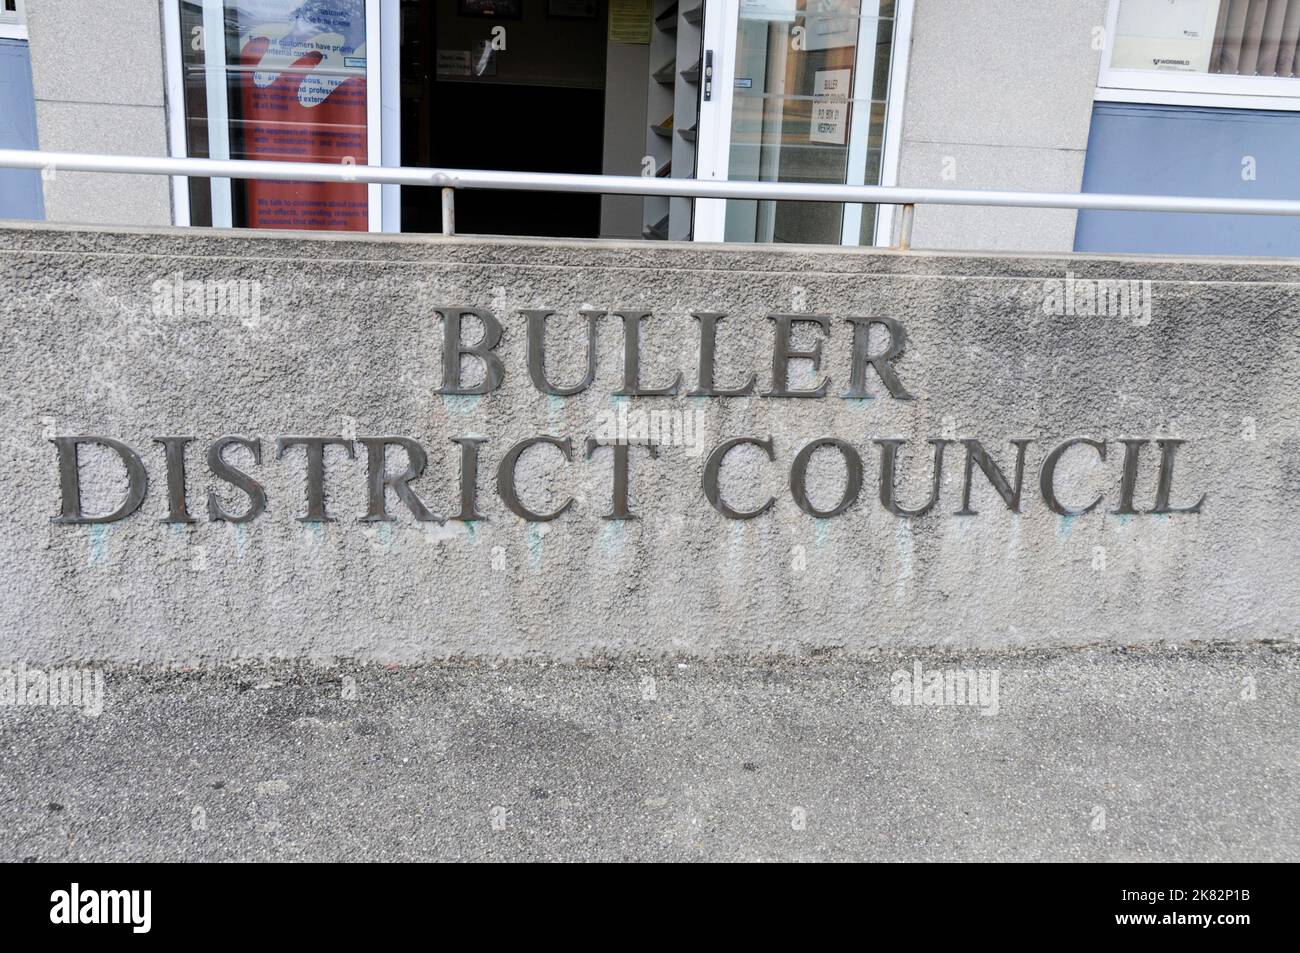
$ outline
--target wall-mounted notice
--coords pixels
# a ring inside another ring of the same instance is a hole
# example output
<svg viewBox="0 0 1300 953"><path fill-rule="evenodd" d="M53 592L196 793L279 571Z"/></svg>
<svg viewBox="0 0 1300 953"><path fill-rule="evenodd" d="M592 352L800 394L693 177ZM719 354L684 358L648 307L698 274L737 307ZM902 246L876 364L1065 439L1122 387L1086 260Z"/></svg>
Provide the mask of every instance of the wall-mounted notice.
<svg viewBox="0 0 1300 953"><path fill-rule="evenodd" d="M609 0L608 43L616 43L646 45L650 44L652 12L651 0Z"/></svg>
<svg viewBox="0 0 1300 953"><path fill-rule="evenodd" d="M436 72L438 76L468 77L472 75L470 50L452 50L438 49L436 63Z"/></svg>

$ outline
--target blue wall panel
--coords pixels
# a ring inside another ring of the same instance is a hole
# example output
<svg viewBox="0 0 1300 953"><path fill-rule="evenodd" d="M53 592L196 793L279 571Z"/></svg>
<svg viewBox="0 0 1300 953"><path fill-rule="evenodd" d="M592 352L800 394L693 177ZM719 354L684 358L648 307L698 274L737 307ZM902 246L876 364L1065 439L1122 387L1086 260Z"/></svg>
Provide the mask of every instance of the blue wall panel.
<svg viewBox="0 0 1300 953"><path fill-rule="evenodd" d="M1094 109L1083 182L1083 192L1130 193L1220 197L1300 199L1300 113L1268 111L1098 103ZM1080 211L1075 240L1076 251L1217 255L1300 256L1300 218L1247 216ZM1249 157L1253 159L1255 179L1242 176Z"/></svg>
<svg viewBox="0 0 1300 953"><path fill-rule="evenodd" d="M37 138L34 98L27 42L0 38L0 148L17 149L37 149ZM42 184L39 171L0 169L0 219L44 219Z"/></svg>

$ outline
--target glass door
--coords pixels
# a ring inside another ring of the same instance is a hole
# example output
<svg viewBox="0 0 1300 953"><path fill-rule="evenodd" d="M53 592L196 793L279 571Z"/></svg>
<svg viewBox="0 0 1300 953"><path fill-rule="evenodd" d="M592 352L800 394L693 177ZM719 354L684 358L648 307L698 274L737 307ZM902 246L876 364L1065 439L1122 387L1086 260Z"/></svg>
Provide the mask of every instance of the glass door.
<svg viewBox="0 0 1300 953"><path fill-rule="evenodd" d="M725 0L714 5L721 9L705 40L717 39L725 55L717 57L715 129L700 155L700 177L727 180L840 184L894 184L899 103L911 0ZM696 240L868 245L888 242L892 208L836 203L742 200L697 201Z"/></svg>

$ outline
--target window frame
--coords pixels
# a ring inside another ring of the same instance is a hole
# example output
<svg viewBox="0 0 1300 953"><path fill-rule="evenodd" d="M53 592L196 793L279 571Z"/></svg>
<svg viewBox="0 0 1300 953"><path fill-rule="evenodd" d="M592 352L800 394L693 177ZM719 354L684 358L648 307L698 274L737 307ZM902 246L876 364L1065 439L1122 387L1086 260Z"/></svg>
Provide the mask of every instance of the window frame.
<svg viewBox="0 0 1300 953"><path fill-rule="evenodd" d="M1170 105L1211 106L1216 107L1300 111L1300 78L1245 76L1176 71L1140 70L1114 68L1110 65L1121 0L1109 0L1100 60L1095 100Z"/></svg>
<svg viewBox="0 0 1300 953"><path fill-rule="evenodd" d="M397 3L366 0L366 49L367 165L399 165L400 133L398 126L400 109L383 110L383 98L394 87L398 69ZM164 84L168 129L168 153L173 158L189 158L186 122L180 8L181 0L164 0L162 7L164 43ZM370 184L368 190L368 232L399 231L400 207L397 195L398 186ZM172 176L172 219L176 226L190 226L192 222L187 176ZM213 202L223 195L229 204L229 189L217 188L218 183L230 181L213 178ZM214 224L224 218L213 208Z"/></svg>
<svg viewBox="0 0 1300 953"><path fill-rule="evenodd" d="M26 0L15 0L15 11L6 11L0 4L0 39L25 40L29 39L26 14Z"/></svg>
<svg viewBox="0 0 1300 953"><path fill-rule="evenodd" d="M727 180L730 153L737 28L739 20L739 0L711 0L705 16L705 47L715 50L715 95L713 103L702 103L699 121L702 131L697 154L697 177L701 180ZM898 185L903 123L915 0L896 0L882 144L880 185L890 187ZM898 206L878 205L871 246L847 240L858 235L862 206L846 202L839 243L841 247L892 247ZM727 199L695 199L693 242L719 243L724 241ZM850 150L864 148L862 140L847 142ZM860 74L855 68L855 84Z"/></svg>

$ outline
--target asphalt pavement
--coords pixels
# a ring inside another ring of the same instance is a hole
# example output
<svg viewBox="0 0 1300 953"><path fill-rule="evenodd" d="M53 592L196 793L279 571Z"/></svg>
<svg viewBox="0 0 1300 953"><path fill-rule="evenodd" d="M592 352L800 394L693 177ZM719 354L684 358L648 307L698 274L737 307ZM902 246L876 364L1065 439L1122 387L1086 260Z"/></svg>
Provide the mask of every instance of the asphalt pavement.
<svg viewBox="0 0 1300 953"><path fill-rule="evenodd" d="M103 668L103 712L41 703L0 705L0 860L937 860L1296 861L1300 854L1300 645L1259 643L986 655L894 654L790 660L627 660L562 664L461 662L411 667L262 663L193 672Z"/></svg>

